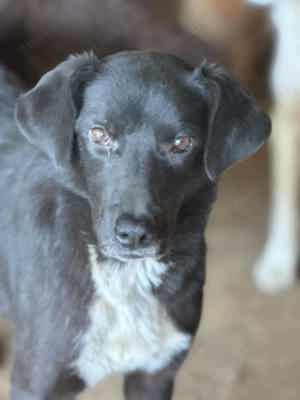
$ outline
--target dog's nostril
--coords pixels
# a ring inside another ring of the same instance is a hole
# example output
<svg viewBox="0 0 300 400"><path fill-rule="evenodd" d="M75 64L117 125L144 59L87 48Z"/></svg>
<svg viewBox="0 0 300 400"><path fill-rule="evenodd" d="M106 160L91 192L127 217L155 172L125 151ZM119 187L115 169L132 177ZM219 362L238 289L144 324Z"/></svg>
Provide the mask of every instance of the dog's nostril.
<svg viewBox="0 0 300 400"><path fill-rule="evenodd" d="M130 239L129 236L129 234L125 232L117 232L117 237L120 241L125 242Z"/></svg>
<svg viewBox="0 0 300 400"><path fill-rule="evenodd" d="M130 243L130 236L126 233L121 233L117 235L117 238L121 244L125 245Z"/></svg>
<svg viewBox="0 0 300 400"><path fill-rule="evenodd" d="M139 239L141 244L145 244L147 242L148 238L148 236L146 234L142 234L140 238Z"/></svg>
<svg viewBox="0 0 300 400"><path fill-rule="evenodd" d="M119 235L120 237L124 239L128 238L129 234L128 236L128 233L124 232L120 232Z"/></svg>

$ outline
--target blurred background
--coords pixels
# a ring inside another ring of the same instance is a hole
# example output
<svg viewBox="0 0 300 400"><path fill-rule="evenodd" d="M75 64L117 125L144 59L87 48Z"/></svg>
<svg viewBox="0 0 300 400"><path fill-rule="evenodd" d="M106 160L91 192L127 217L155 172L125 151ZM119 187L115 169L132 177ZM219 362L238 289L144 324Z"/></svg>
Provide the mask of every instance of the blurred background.
<svg viewBox="0 0 300 400"><path fill-rule="evenodd" d="M252 278L252 267L265 241L269 203L269 181L268 152L266 147L254 157L227 172L221 182L218 200L209 225L208 236L208 254L206 295L202 323L194 346L177 382L175 399L194 400L210 399L215 400L298 400L300 395L300 354L299 349L300 327L300 290L295 287L284 293L274 296L266 296L255 289ZM0 0L0 59L21 77L29 87L45 72L64 59L68 54L93 49L100 57L116 51L130 49L155 49L176 54L196 66L204 59L222 63L257 97L262 107L270 111L273 102L269 86L276 36L271 22L269 9L251 6L244 0L23 0ZM0 400L8 400L9 380L8 376L11 360L9 353L9 326L0 322L0 333L6 337L6 347L0 350L0 356L5 362L0 367ZM110 399L118 400L122 398L119 378L112 378L99 385L96 389L81 396L82 400Z"/></svg>

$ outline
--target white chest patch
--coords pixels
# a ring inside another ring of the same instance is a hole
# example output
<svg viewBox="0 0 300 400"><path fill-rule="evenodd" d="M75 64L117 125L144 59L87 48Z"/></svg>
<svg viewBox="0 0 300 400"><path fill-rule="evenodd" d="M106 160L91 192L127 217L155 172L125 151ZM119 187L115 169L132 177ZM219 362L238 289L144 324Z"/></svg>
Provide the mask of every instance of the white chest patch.
<svg viewBox="0 0 300 400"><path fill-rule="evenodd" d="M168 316L165 310L152 293L152 288L160 285L162 276L166 270L166 266L154 260L132 261L125 265L115 261L100 263L94 246L89 246L90 264L93 279L95 286L95 296L89 312L90 322L88 329L79 339L80 354L74 366L88 386L96 385L105 376L116 373L127 373L137 370L141 370L151 373L156 371L167 365L175 355L189 347L191 342L191 336L179 331Z"/></svg>

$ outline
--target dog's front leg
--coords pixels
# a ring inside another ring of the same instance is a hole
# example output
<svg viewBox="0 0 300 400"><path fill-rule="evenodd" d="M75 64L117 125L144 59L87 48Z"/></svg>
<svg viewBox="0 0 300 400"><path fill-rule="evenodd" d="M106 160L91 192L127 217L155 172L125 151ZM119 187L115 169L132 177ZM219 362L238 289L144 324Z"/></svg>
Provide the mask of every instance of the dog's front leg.
<svg viewBox="0 0 300 400"><path fill-rule="evenodd" d="M42 399L38 396L35 396L35 395L25 390L20 389L16 384L14 384L12 385L11 394L11 400L40 400Z"/></svg>
<svg viewBox="0 0 300 400"><path fill-rule="evenodd" d="M60 378L64 375L64 369L59 366L59 364L52 362L51 357L48 358L36 356L31 358L27 346L21 353L17 350L15 358L12 375L12 382L10 400L74 400L78 392L67 381L64 385Z"/></svg>
<svg viewBox="0 0 300 400"><path fill-rule="evenodd" d="M33 394L28 391L20 389L17 385L13 385L12 387L11 394L11 399L14 400L75 400L75 396L73 395L64 395L58 396L60 395L54 395L49 397L48 395L37 395Z"/></svg>
<svg viewBox="0 0 300 400"><path fill-rule="evenodd" d="M37 395L33 394L28 391L20 389L17 385L13 385L12 387L11 394L11 399L14 400L73 400L76 398L72 395L66 396L54 396L50 397L46 395L46 397L43 395Z"/></svg>
<svg viewBox="0 0 300 400"><path fill-rule="evenodd" d="M178 357L167 367L153 374L151 374L140 372L129 374L125 377L124 386L124 394L126 400L171 400L173 393L176 374L185 357L186 352Z"/></svg>
<svg viewBox="0 0 300 400"><path fill-rule="evenodd" d="M135 373L129 375L125 378L124 389L125 399L128 400L171 400L173 392L174 384L174 377L166 376L162 373L162 375L158 374L153 375L141 373Z"/></svg>

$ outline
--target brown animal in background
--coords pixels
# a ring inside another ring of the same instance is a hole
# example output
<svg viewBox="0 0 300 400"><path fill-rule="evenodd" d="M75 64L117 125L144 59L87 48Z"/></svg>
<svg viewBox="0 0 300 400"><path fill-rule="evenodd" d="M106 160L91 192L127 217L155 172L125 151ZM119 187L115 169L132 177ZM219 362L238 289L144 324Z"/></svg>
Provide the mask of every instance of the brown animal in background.
<svg viewBox="0 0 300 400"><path fill-rule="evenodd" d="M272 29L266 14L263 10L247 6L247 2L243 0L180 0L180 21L185 29L197 35L207 39L210 43L214 43L222 48L228 59L228 67L243 84L256 94L261 100L265 101L268 93L268 83L266 78L269 67L270 57L272 50Z"/></svg>
<svg viewBox="0 0 300 400"><path fill-rule="evenodd" d="M196 65L205 57L209 60L225 61L217 50L184 29L176 21L176 2L169 0L163 4L157 0L150 2L143 0L25 0L21 2L16 0L0 0L0 48L1 60L26 80L34 82L45 72L61 61L69 54L89 49L93 49L100 57L121 50L144 49L152 49L171 53L183 58L191 64Z"/></svg>

